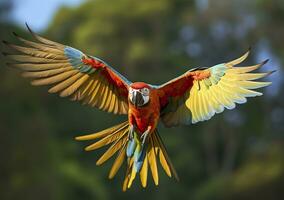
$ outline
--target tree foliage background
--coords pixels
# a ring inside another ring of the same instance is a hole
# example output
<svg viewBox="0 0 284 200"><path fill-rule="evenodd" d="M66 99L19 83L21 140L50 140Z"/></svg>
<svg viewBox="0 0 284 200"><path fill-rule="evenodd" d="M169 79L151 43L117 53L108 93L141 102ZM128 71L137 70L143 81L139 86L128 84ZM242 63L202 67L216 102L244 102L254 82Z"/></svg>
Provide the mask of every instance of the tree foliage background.
<svg viewBox="0 0 284 200"><path fill-rule="evenodd" d="M63 7L58 11L47 30L42 34L53 40L75 47L105 60L131 80L139 80L154 84L161 84L183 73L192 67L209 66L236 58L251 46L253 50L247 64L253 64L271 57L271 61L262 70L278 69L269 79L274 84L264 90L265 96L250 99L246 105L237 106L236 110L217 115L209 121L190 126L166 129L161 124L160 132L181 179L179 183L167 178L163 171L159 170L161 178L159 187L155 187L150 178L147 189L142 189L137 179L133 187L125 193L120 190L124 173L123 169L112 181L106 180L111 161L99 168L94 164L102 151L87 153L83 151L84 144L74 141L74 136L99 131L127 118L114 116L46 93L46 88L36 88L29 86L28 81L21 78L16 70L5 67L3 57L1 57L0 78L0 154L1 158L0 171L0 199L142 199L172 199L176 198L200 200L223 199L284 199L284 189L284 104L283 75L284 53L284 2L280 0L254 0L250 1L240 0L198 0L194 1L184 0L146 0L142 1L122 0L98 0L83 2L79 7L73 8ZM28 37L27 31L10 23L7 17L12 8L11 1L4 1L0 5L0 38L14 42L11 32L14 31Z"/></svg>

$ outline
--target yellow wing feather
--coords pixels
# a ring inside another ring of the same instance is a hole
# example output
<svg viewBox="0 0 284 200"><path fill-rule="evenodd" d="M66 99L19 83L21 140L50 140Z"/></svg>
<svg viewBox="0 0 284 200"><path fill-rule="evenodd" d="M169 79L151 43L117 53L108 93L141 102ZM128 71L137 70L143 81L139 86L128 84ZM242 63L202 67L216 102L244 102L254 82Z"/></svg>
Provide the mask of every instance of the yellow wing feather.
<svg viewBox="0 0 284 200"><path fill-rule="evenodd" d="M248 51L241 57L237 59L230 62L214 66L210 68L203 70L197 71L197 73L204 73L205 71L210 73L210 76L202 79L194 80L192 88L190 89L190 93L185 103L187 107L192 113L192 123L194 123L210 119L214 114L222 112L224 108L231 109L235 108L236 103L242 103L246 102L246 97L253 97L262 95L262 93L252 90L270 85L272 82L263 82L253 81L265 77L273 72L255 73L248 73L259 68L267 62L267 60L259 64L253 66L243 67L235 67L235 65L240 63L246 59L249 53Z"/></svg>
<svg viewBox="0 0 284 200"><path fill-rule="evenodd" d="M72 67L66 67L62 68L56 69L45 70L45 71L27 72L22 73L23 77L28 78L43 78L56 75L64 72L69 71L73 69Z"/></svg>
<svg viewBox="0 0 284 200"><path fill-rule="evenodd" d="M262 82L257 80L265 77L271 74L273 71L260 73L255 71L265 64L266 64L268 60L255 65L242 67L236 66L245 60L249 56L249 51L240 57L230 62L219 64L209 68L198 68L190 70L184 74L158 87L160 92L162 90L162 97L165 96L171 101L163 108L161 118L164 124L169 127L181 124L190 124L211 119L215 114L223 112L225 108L230 109L234 109L237 104L241 104L246 102L248 97L253 97L262 95L262 93L254 90L260 88L270 85L272 82ZM185 90L180 86L188 81L191 83L186 90L176 97L176 92L172 91L181 90Z"/></svg>
<svg viewBox="0 0 284 200"><path fill-rule="evenodd" d="M49 90L50 93L58 93L62 97L69 97L72 101L77 100L81 101L85 104L91 105L108 112L115 112L115 114L128 114L128 102L127 95L129 82L127 80L105 63L101 61L105 66L102 70L98 70L92 65L85 64L83 58L95 59L97 58L88 56L76 49L49 40L35 34L28 28L36 41L29 41L15 34L14 34L21 43L22 41L22 45L11 44L4 41L5 45L18 53L3 53L7 58L14 61L14 63L7 63L8 66L17 68L23 71L23 77L32 78L31 84L37 86L47 85L52 87ZM123 84L115 84L118 79ZM110 99L115 99L111 101Z"/></svg>
<svg viewBox="0 0 284 200"><path fill-rule="evenodd" d="M66 96L66 94L65 96L63 92L61 92L59 91L61 91L67 88L71 85L77 80L84 75L80 73L76 73L78 74L73 75L69 78L59 83L52 88L51 87L51 91L53 91L60 92L60 94L61 97Z"/></svg>

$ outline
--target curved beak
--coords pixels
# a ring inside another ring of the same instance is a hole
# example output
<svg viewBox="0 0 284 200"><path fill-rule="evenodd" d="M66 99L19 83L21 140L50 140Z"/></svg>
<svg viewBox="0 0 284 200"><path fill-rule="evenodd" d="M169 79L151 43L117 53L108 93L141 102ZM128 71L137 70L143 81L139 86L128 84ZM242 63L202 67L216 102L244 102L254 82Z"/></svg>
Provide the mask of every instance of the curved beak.
<svg viewBox="0 0 284 200"><path fill-rule="evenodd" d="M140 106L144 104L144 101L143 97L141 93L137 91L135 91L133 95L133 100L132 100L134 105L137 107L138 106Z"/></svg>

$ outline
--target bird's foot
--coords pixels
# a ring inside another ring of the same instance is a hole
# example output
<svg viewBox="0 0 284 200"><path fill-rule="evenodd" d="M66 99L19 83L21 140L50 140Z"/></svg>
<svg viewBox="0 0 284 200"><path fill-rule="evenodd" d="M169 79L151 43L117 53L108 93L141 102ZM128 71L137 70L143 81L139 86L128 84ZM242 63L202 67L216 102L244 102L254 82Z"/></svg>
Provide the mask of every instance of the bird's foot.
<svg viewBox="0 0 284 200"><path fill-rule="evenodd" d="M141 142L142 148L144 146L145 142L150 131L148 130L147 130L141 135L141 139L142 143Z"/></svg>

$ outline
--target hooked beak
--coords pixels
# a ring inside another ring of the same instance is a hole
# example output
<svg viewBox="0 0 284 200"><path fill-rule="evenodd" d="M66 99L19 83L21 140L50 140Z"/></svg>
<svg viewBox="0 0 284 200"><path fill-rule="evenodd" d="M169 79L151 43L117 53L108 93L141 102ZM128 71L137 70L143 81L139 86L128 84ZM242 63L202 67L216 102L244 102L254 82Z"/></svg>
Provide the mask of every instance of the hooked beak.
<svg viewBox="0 0 284 200"><path fill-rule="evenodd" d="M140 92L136 91L135 91L133 95L133 100L132 100L134 105L137 107L138 106L142 106L144 104L144 100L142 94Z"/></svg>

